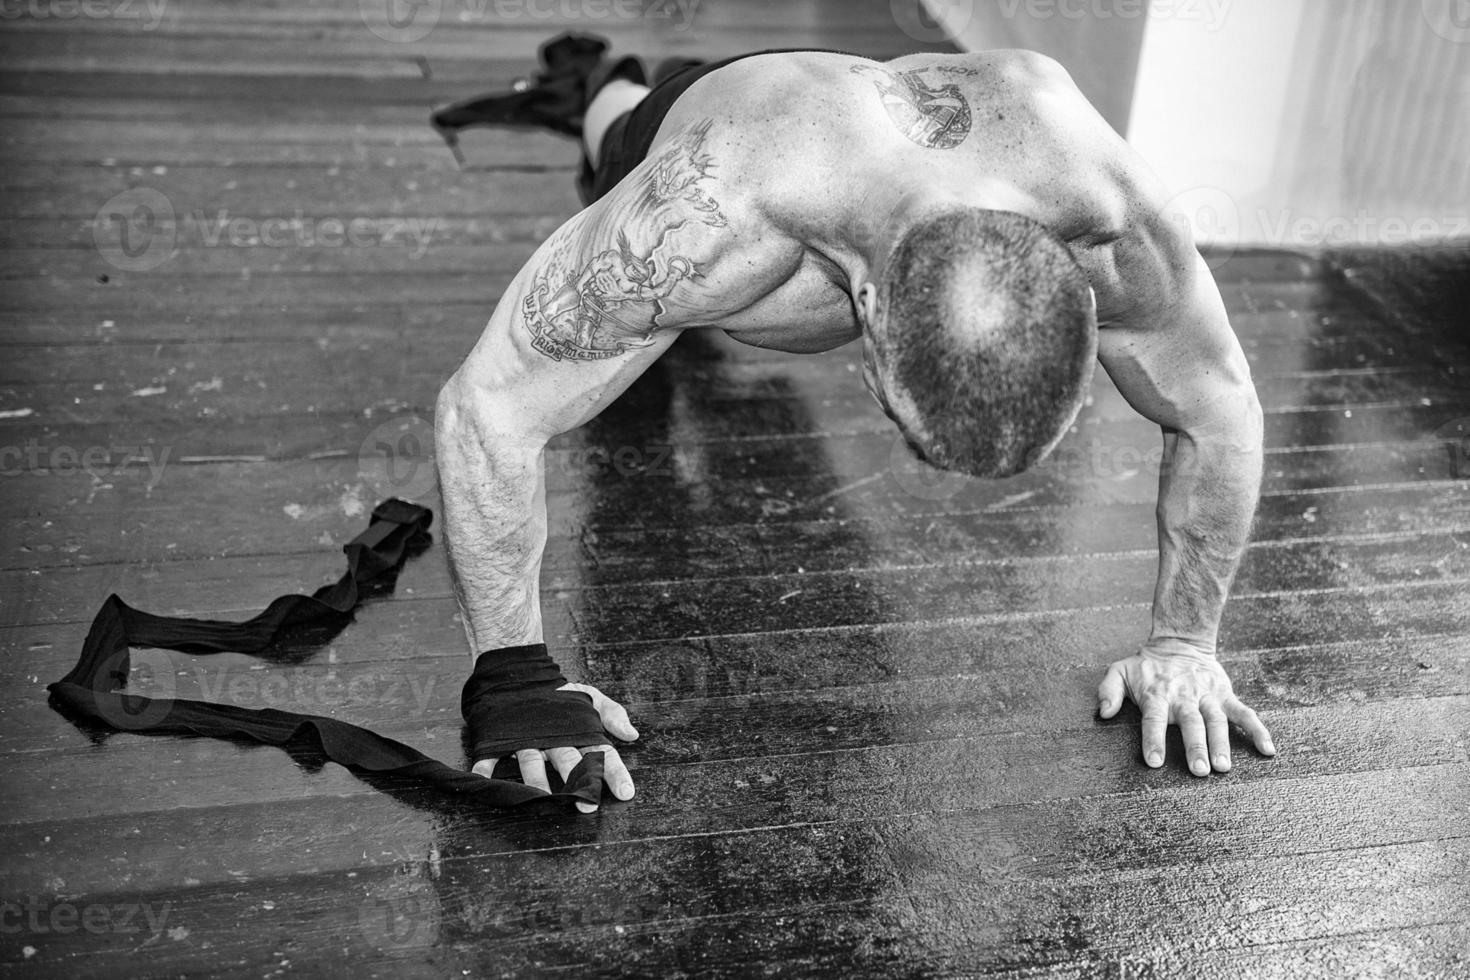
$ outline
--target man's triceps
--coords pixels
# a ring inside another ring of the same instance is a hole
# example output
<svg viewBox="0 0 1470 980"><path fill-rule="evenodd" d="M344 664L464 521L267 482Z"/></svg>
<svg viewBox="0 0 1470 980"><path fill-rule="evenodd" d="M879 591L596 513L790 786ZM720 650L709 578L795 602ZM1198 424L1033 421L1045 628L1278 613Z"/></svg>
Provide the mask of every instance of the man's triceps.
<svg viewBox="0 0 1470 980"><path fill-rule="evenodd" d="M572 232L554 236L545 247L517 313L520 325L530 333L532 348L551 360L594 361L609 359L652 344L655 332L670 326L668 302L681 290L680 305L691 306L698 301L713 236L728 225L718 197L717 164L706 146L711 123L707 120L687 126L644 162L610 196L588 210Z"/></svg>

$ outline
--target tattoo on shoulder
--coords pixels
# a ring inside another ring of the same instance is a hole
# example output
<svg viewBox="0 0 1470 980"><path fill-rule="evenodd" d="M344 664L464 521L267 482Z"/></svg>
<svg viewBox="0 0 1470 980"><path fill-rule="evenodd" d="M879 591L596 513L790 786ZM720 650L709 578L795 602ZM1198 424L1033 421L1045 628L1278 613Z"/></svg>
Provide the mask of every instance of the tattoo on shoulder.
<svg viewBox="0 0 1470 980"><path fill-rule="evenodd" d="M977 69L950 65L895 72L878 65L855 65L849 71L868 78L875 86L886 111L897 129L916 144L933 149L951 149L961 144L970 132L972 116L970 106L961 91L958 83L926 80L925 76L931 72L943 75L976 75Z"/></svg>
<svg viewBox="0 0 1470 980"><path fill-rule="evenodd" d="M631 177L634 186L619 189L616 201L604 210L582 237L605 243L591 258L567 241L559 242L522 304L523 319L536 349L552 359L593 361L612 358L649 344L667 312L665 304L678 288L695 294L702 276L700 264L690 257L691 243L674 241L681 229L726 228L727 220L711 190L716 164L704 145L712 122L707 120L688 126L640 166Z"/></svg>

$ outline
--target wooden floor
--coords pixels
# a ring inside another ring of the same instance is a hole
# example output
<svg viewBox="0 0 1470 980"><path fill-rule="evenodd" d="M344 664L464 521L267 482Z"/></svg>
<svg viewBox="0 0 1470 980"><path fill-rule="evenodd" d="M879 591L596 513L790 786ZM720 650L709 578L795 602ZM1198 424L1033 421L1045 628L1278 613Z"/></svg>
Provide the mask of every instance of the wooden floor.
<svg viewBox="0 0 1470 980"><path fill-rule="evenodd" d="M1057 460L1009 482L938 484L914 467L859 383L856 351L797 358L684 340L616 406L549 454L551 536L543 591L549 640L579 674L628 703L645 737L629 753L640 797L592 816L486 812L264 747L80 730L48 707L43 688L71 665L94 610L111 591L152 611L235 618L331 579L373 502L394 492L437 504L427 429L434 396L535 244L575 209L573 145L549 135L475 133L461 172L425 123L430 105L505 84L531 67L535 43L565 25L606 33L621 51L715 56L766 46L825 46L888 57L913 48L882 0L706 0L687 24L678 5L644 2L645 18L531 17L524 7L446 0L435 30L414 38L421 21L362 19L356 2L178 3L79 7L51 4L0 25L1 485L0 677L12 696L0 706L0 971L18 976L953 976L1470 976L1470 466L1434 438L1470 418L1464 322L1421 317L1371 288L1373 257L1217 255L1224 292L1266 405L1268 454L1259 525L1226 617L1222 652L1240 691L1270 723L1282 755L1268 762L1238 743L1234 772L1200 781L1185 772L1176 735L1162 771L1140 762L1137 711L1100 723L1092 694L1103 667L1144 637L1154 568L1154 429L1132 415L1104 378ZM457 693L469 666L437 544L331 643L294 667L138 651L137 689L325 713L372 726L461 765Z"/></svg>

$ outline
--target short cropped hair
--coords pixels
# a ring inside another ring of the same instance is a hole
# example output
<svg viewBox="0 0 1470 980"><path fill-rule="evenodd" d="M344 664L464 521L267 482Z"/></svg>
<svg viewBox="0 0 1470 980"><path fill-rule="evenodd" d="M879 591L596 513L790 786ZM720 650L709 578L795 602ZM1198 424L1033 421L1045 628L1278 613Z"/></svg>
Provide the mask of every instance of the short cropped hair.
<svg viewBox="0 0 1470 980"><path fill-rule="evenodd" d="M882 324L872 339L876 370L889 398L890 410L914 450L930 465L979 477L1009 477L1034 465L1061 439L1083 405L1098 347L1096 320L1088 280L1064 244L1041 223L1015 213L978 209L944 211L915 223L900 239L880 275L876 316Z"/></svg>

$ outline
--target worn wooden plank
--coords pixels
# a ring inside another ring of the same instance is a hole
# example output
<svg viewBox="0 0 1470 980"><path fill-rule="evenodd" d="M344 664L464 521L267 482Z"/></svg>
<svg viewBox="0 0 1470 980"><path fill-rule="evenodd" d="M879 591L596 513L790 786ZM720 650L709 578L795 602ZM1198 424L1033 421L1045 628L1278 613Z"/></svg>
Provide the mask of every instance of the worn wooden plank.
<svg viewBox="0 0 1470 980"><path fill-rule="evenodd" d="M1072 777L1063 781L1077 795L1098 791L1097 779L1114 789L1166 785L1188 776L1175 734L1165 770L1147 770L1138 758L1137 710L1100 727L1095 718L1095 691L1101 665L991 669L986 678L969 675L721 698L687 697L652 705L630 702L644 738L623 751L644 778L647 798L693 808L802 791L783 823L819 798L830 800L826 820L898 805L901 812L983 805L1035 793L1069 764L1092 788L1078 790ZM117 734L96 739L56 717L35 730L35 749L0 756L15 801L4 815L7 823L38 821L59 810L81 817L368 792L367 786L337 766L295 765L280 751L215 740ZM1409 684L1344 688L1319 694L1303 708L1287 691L1275 691L1252 662L1229 662L1246 695L1269 720L1282 755L1263 761L1241 742L1231 779L1267 778L1465 762L1464 727L1470 705L1464 692L1463 650L1459 671L1411 672ZM341 686L303 682L289 690L272 686L237 694L235 701L272 704L304 701L304 706L378 729L453 765L466 764L452 686L426 684L392 705L384 678L404 676L380 669L373 684L363 680L350 696ZM220 700L246 690L249 674L233 671L204 678L226 681ZM1414 717L1414 739L1382 738L1408 712ZM102 798L84 791L102 777L127 790ZM894 778L904 771L936 774L914 781ZM830 797L848 785L854 794ZM1373 666L1356 667L1366 678Z"/></svg>
<svg viewBox="0 0 1470 980"><path fill-rule="evenodd" d="M1149 548L1155 539L1153 503L1089 503L1095 522L1079 521L1066 505L1051 506L1027 500L985 509L946 508L943 501L901 514L861 513L826 520L798 511L766 515L757 523L623 529L610 514L583 524L564 512L557 517L542 569L554 576L588 568L637 580L796 568L840 568L880 561L917 563L1004 556L1013 547L1031 554L1073 554ZM282 512L269 485L243 484L238 492L207 494L208 471L201 468L173 478L199 481L170 494L117 496L83 509L70 502L87 494L81 485L71 489L78 497L55 493L9 521L12 547L0 555L0 567L34 569L76 564L163 562L251 554L327 553L359 532L364 519L349 507L297 502L301 511ZM1423 484L1366 493L1315 493L1263 498L1252 537L1256 542L1393 535L1437 530L1455 532L1470 526L1470 489L1454 484ZM110 479L124 457L121 449L94 473ZM612 467L611 456L594 455L585 463Z"/></svg>
<svg viewBox="0 0 1470 980"><path fill-rule="evenodd" d="M291 877L424 862L432 849L461 858L511 853L517 848L511 834L494 830L536 823L514 815L483 822L452 810L434 845L434 814L366 789L349 798L241 804L137 814L122 822L105 817L0 826L0 844L12 858L5 893L70 895L167 889L186 878L196 885ZM1124 823L1150 845L1135 851L1119 840L1106 849L1094 846L1084 864L1096 871L1193 865L1200 850L1224 849L1258 858L1435 840L1454 830L1454 816L1466 800L1454 783L1468 772L1461 763L1293 777L1293 793L1281 797L1267 778L1231 778L1205 794L1186 784L1140 792L1120 786L1110 793L1098 774L1040 788L1041 797L1023 800L1015 792L975 808L973 817L990 829L993 843L1009 842L1040 873L1064 874L1078 867L1074 838L1083 830L1107 839L1109 824ZM634 807L612 809L602 820L600 842L607 844L778 826L794 817L813 823L825 822L845 800L824 800L809 814L791 796L769 791L747 802L720 808L696 808L645 793ZM579 833L564 821L545 827L543 848L578 846ZM873 801L860 812L864 819L898 814L904 800ZM1375 808L1395 810L1402 819L1378 822L1366 816ZM1199 834L1179 833L1185 808L1192 812ZM115 860L101 868L91 857L102 843ZM1310 840L1281 830L1315 823ZM1090 782L1100 791L1080 798L1065 796Z"/></svg>
<svg viewBox="0 0 1470 980"><path fill-rule="evenodd" d="M199 888L159 894L113 893L112 898L168 903L172 919L209 946L214 963L338 962L362 956L363 909L413 897L405 952L423 952L459 938L466 962L499 976L554 965L603 976L618 970L743 976L754 962L831 970L843 963L888 971L918 960L935 972L1065 961L1080 953L1125 957L1139 943L1164 954L1231 949L1263 942L1453 921L1457 884L1470 862L1470 842L1463 838L1339 852L1258 859L1221 855L1188 875L1171 868L1052 876L1030 867L1026 849L1006 853L985 821L963 814L936 818L943 832L928 836L929 820L770 829L759 835L600 847L595 862L620 872L606 877L586 875L590 860L578 854L556 862L537 855L450 858L361 874ZM51 950L132 948L139 963L204 963L194 945L152 947L81 933L52 939ZM1228 894L1230 930L1199 940L1198 908ZM514 943L527 910L544 911L550 920L534 943ZM817 923L832 913L869 933L864 944ZM271 951L238 937L271 934Z"/></svg>
<svg viewBox="0 0 1470 980"><path fill-rule="evenodd" d="M1087 727L1102 666L1041 657L960 656L946 663L934 654L911 666L896 649L891 670L880 670L856 658L832 663L828 686L810 686L820 678L778 684L779 675L769 672L745 693L729 694L725 673L743 668L715 662L716 675L700 674L698 660L652 649L617 666L629 685L597 680L630 707L647 737L631 751L644 766L864 749L868 746L962 738L1008 731L1046 735ZM470 665L462 653L374 662L271 665L231 655L195 658L153 653L137 655L133 692L153 696L174 696L250 708L267 707L343 718L415 742L426 741L445 762L458 762L458 693ZM1357 641L1226 656L1240 693L1272 718L1298 707L1451 697L1470 693L1470 645L1442 635L1369 643ZM44 757L83 754L92 741L46 706L41 686L70 666L49 651L43 656L29 655L24 672L5 669L13 689L38 693L5 713L11 739L4 757L7 767L34 766ZM148 754L233 757L236 750L154 738L108 738L114 765ZM939 636L949 649L981 639L951 630ZM46 793L63 800L75 788L52 780ZM342 660L335 647L323 659ZM664 666L662 677L648 672Z"/></svg>
<svg viewBox="0 0 1470 980"><path fill-rule="evenodd" d="M563 596L575 618L595 621L616 632L655 623L669 636L731 631L737 619L753 630L800 629L851 622L853 615L879 621L1012 612L1051 605L1104 605L1111 601L1138 601L1151 591L1156 554L1148 547L1075 556L1065 545L1026 555L975 554L967 549L951 552L948 563L926 560L914 565L818 569L789 564L782 574L731 568L716 579L664 580L660 589L650 590L642 583L618 585L624 576L610 569L607 585ZM231 580L250 581L274 562L289 581L305 579L302 568L330 566L331 554L309 554L147 564L97 564L50 570L44 575L29 567L0 572L12 599L0 612L4 626L68 620L85 597L126 590L146 607L164 598L178 609L202 608L210 592L229 591ZM1377 537L1301 540L1257 545L1248 552L1235 587L1244 592L1275 592L1306 589L1366 587L1405 579L1452 581L1470 577L1470 550L1463 545L1463 530ZM439 559L415 566L415 587L421 597L450 594L446 565ZM26 608L52 610L34 620L26 618ZM1137 582L1138 592L1120 591L1123 582ZM1050 534L1065 535L1065 525Z"/></svg>

